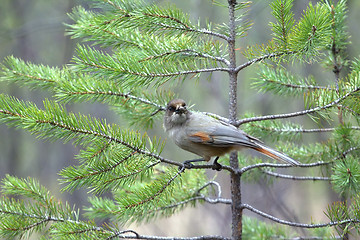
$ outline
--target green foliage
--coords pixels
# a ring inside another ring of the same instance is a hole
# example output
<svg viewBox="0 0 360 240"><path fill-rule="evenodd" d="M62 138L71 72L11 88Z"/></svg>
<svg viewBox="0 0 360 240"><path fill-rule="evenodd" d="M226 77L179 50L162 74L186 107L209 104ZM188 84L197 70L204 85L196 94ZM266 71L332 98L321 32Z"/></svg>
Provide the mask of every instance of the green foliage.
<svg viewBox="0 0 360 240"><path fill-rule="evenodd" d="M323 64L328 68L332 70L339 71L344 67L348 65L346 50L347 45L349 44L349 40L350 36L347 30L346 20L348 11L347 6L347 0L340 0L335 4L331 1L325 0L326 5L331 13L331 36L332 42L328 45L326 49L331 52L325 60L324 58ZM334 70L334 62L335 64L335 68L339 68Z"/></svg>
<svg viewBox="0 0 360 240"><path fill-rule="evenodd" d="M139 132L121 130L118 126L107 124L105 120L100 120L79 114L69 113L65 110L63 106L48 100L44 100L44 110L39 109L33 104L29 102L25 102L2 94L0 100L0 106L1 122L4 122L12 126L21 127L34 134L36 134L41 138L52 140L62 139L66 142L72 140L75 144L79 144L83 146L92 146L93 143L100 141L114 143L130 148L143 154L148 151L148 155L157 151L159 144L152 144L153 149L147 149L145 145L148 138L145 134L142 138Z"/></svg>
<svg viewBox="0 0 360 240"><path fill-rule="evenodd" d="M358 193L360 189L359 190L360 174L360 167L358 159L350 156L343 160L339 159L335 164L333 168L334 174L333 172L332 178L333 186L336 191L341 194L345 194L349 196L353 196L353 195Z"/></svg>
<svg viewBox="0 0 360 240"><path fill-rule="evenodd" d="M206 183L207 179L202 171L187 171L181 174L181 177L174 178L174 174L176 177L176 169L170 169L166 172L162 170L155 171L155 174L150 176L150 181L146 183L138 182L130 187L125 187L114 191L114 200L108 198L94 197L90 199L91 206L86 209L86 214L89 218L102 219L110 218L113 222L119 222L122 224L129 224L133 222L141 223L145 221L149 222L160 216L170 216L189 205L195 206L198 201L202 202L201 196L210 192L206 189L200 191Z"/></svg>
<svg viewBox="0 0 360 240"><path fill-rule="evenodd" d="M7 57L3 65L3 70L1 80L6 81L12 81L17 83L21 86L25 86L45 88L52 90L55 98L63 103L78 102L101 102L109 105L127 119L130 124L140 126L151 127L156 119L159 120L159 112L164 110L164 105L176 96L169 90L164 90L160 89L154 93L138 88L127 88L111 80L91 74L81 74L70 68L65 67L62 69L41 65L34 65L13 57Z"/></svg>
<svg viewBox="0 0 360 240"><path fill-rule="evenodd" d="M12 81L17 82L21 85L30 87L31 88L50 88L55 85L57 80L62 78L63 75L60 69L55 67L46 67L42 65L33 64L19 59L12 56L8 56L10 57L5 58L4 63L0 65L2 70L0 76L0 81Z"/></svg>
<svg viewBox="0 0 360 240"><path fill-rule="evenodd" d="M342 157L336 160L333 169L332 181L333 187L337 192L344 196L352 197L359 193L360 170L359 153L358 148L353 146L359 146L359 133L353 130L347 125L342 125L338 127L334 133L334 140L336 144L337 152L342 153Z"/></svg>
<svg viewBox="0 0 360 240"><path fill-rule="evenodd" d="M266 45L256 45L248 48L243 53L248 59L262 57L269 55L274 59L280 58L282 61L293 60L311 62L316 61L322 50L326 49L331 42L331 12L325 3L318 2L315 6L310 2L307 8L303 13L299 21L296 24L291 9L293 0L277 0L272 3L271 6L276 22L270 23L273 33L273 40L269 41Z"/></svg>
<svg viewBox="0 0 360 240"><path fill-rule="evenodd" d="M314 95L318 92L324 92L328 94L335 91L331 87L323 86L318 86L314 78L312 77L306 78L292 75L291 73L280 68L279 69L275 69L268 67L264 67L258 72L258 76L253 83L253 87L257 89L266 92L270 92L282 96L294 96L301 97Z"/></svg>
<svg viewBox="0 0 360 240"><path fill-rule="evenodd" d="M93 221L83 221L79 220L79 211L67 203L62 203L61 201L50 195L50 192L36 181L32 179L21 179L8 175L2 181L1 192L3 197L0 201L0 236L8 239L19 238L28 239L31 235L36 233L47 239L53 238L58 239L102 239L111 238L123 234L116 228L105 224L99 228Z"/></svg>
<svg viewBox="0 0 360 240"><path fill-rule="evenodd" d="M352 198L351 202L336 202L331 205L328 206L326 211L325 213L328 218L333 222L337 222L338 223L336 229L339 235L343 236L352 232L352 231L354 227L358 233L360 231L358 222L359 224L360 203L360 199L359 195L357 195Z"/></svg>
<svg viewBox="0 0 360 240"><path fill-rule="evenodd" d="M91 187L95 192L101 192L112 187L117 187L122 184L130 182L147 175L151 172L151 168L160 162L159 157L162 147L161 142L155 139L151 140L147 135L131 130L122 130L118 126L106 124L105 120L100 120L79 114L67 113L63 107L53 102L47 101L44 102L44 110L38 109L34 104L24 102L8 96L2 95L0 103L0 107L1 121L17 127L21 127L32 133L37 135L42 138L52 140L62 139L66 142L72 140L76 145L79 144L85 148L78 156L82 161L82 165L75 167L69 167L60 173L64 178L64 182L69 183L65 189L69 190L84 185Z"/></svg>
<svg viewBox="0 0 360 240"><path fill-rule="evenodd" d="M191 24L187 15L174 7L163 8L156 5L136 4L128 4L128 0L111 4L112 11L103 13L95 13L79 8L71 15L76 24L70 26L69 34L77 38L84 38L89 41L94 41L98 44L113 48L114 55L109 54L89 47L78 46L77 55L74 59L76 71L84 71L121 82L122 86L128 87L153 85L158 86L170 80L176 79L180 76L186 77L190 74L196 74L200 73L199 69L205 69L215 65L222 65L224 53L220 55L225 49L220 42L211 40L208 35L212 35L211 31Z"/></svg>
<svg viewBox="0 0 360 240"><path fill-rule="evenodd" d="M273 239L280 239L288 237L288 234L285 228L277 226L273 226L273 225L262 222L254 218L247 217L243 219L245 220L244 221L243 238L246 239L252 240Z"/></svg>
<svg viewBox="0 0 360 240"><path fill-rule="evenodd" d="M336 5L331 1L322 1L314 5L310 2L299 20L295 20L292 10L293 0L275 0L270 4L274 20L270 25L273 39L263 44L241 48L249 61L235 68L230 68L235 61L231 56L235 49L228 49L236 38L245 37L252 24L247 18L250 2L227 1L235 11L228 24L193 24L189 16L173 5L160 5L144 0L97 0L92 2L92 10L77 6L69 16L75 23L68 25L67 33L73 37L93 45L78 44L71 64L60 68L33 64L11 56L6 58L1 66L0 81L14 82L21 86L50 90L56 101L45 99L43 110L31 103L4 94L0 94L0 122L26 130L44 139L71 142L82 148L75 158L79 161L78 165L66 167L60 173L64 192L85 188L94 194L85 210L89 221L79 221L78 211L52 197L48 191L33 179L20 179L8 176L2 182L2 199L0 203L0 236L8 238L25 238L36 232L45 233L44 237L75 239L110 239L122 237L128 231L121 231L115 226L136 223L150 222L157 218L170 216L188 206L210 201L211 185L204 170L194 169L184 169L182 164L162 157L163 142L156 137L152 138L138 130L122 128L115 124L108 124L106 120L69 112L65 109L65 104L77 102L98 102L108 105L131 126L149 128L158 121L168 101L177 96L169 88L182 81L199 77L202 73L225 72L233 74L255 63L264 62L252 86L259 91L290 98L295 97L303 99L306 110L285 114L257 117L252 114L244 115L244 119L251 119L241 126L248 134L277 143L277 149L302 162L322 166L321 173L330 177L333 188L341 195L352 199L351 204L336 203L329 207L326 214L334 225L339 225L339 235L346 234L351 227L357 228L360 211L358 194L360 177L359 152L360 136L354 122L359 122L360 106L359 60L351 61L351 70L344 78L339 75L341 68L350 65L345 52L349 37L345 23L347 12L346 0L339 0ZM266 224L257 220L245 218L243 225L243 239L287 238L290 234L285 229ZM336 81L318 81L312 76L303 77L291 73L287 68L288 62L307 63L320 62L335 74ZM273 178L265 174L272 168L260 168L255 165L261 163L260 159L239 155L239 164L242 169L250 165L253 169L242 176L226 162L226 170L248 181L257 181L262 178L271 184ZM310 116L320 127L323 120L334 127L315 129L306 129L299 124L280 120L300 116ZM333 132L326 142L312 144L296 144L307 133L323 132ZM329 229L313 233L324 238L329 238ZM105 220L106 224L97 227L97 220ZM339 126L333 123L334 116L338 116ZM217 188L219 202L221 191Z"/></svg>
<svg viewBox="0 0 360 240"><path fill-rule="evenodd" d="M318 4L314 6L309 1L309 5L304 13L302 17L295 27L290 37L290 42L293 44L289 47L291 51L297 51L312 59L320 53L317 51L324 49L324 47L330 43L330 13L324 4Z"/></svg>
<svg viewBox="0 0 360 240"><path fill-rule="evenodd" d="M10 239L15 237L26 238L34 232L47 232L47 226L50 222L63 221L68 221L73 222L78 221L78 213L71 207L67 203L63 204L50 195L49 191L42 186L36 181L32 179L20 179L9 175L2 180L1 193L4 195L0 202L0 236ZM25 198L16 200L14 197Z"/></svg>
<svg viewBox="0 0 360 240"><path fill-rule="evenodd" d="M288 49L289 39L289 35L293 27L295 22L293 13L291 10L293 3L292 5L293 0L275 0L277 1L273 1L270 5L273 11L273 14L276 20L275 24L271 22L270 25L272 28L273 35L275 43L284 51Z"/></svg>

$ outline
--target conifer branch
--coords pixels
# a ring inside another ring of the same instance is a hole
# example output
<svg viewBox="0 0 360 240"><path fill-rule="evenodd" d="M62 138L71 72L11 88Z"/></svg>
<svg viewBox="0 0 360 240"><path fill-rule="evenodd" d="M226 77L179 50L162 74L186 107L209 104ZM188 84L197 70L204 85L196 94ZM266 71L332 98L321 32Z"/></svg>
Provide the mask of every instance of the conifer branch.
<svg viewBox="0 0 360 240"><path fill-rule="evenodd" d="M156 162L155 162L145 167L146 168L139 169L133 172L129 173L125 175L122 175L112 179L108 180L104 182L105 185L111 182L113 182L121 179L128 178L128 177L136 175L146 170L155 166L161 162L162 161L158 161ZM91 173L88 175L93 175L93 173ZM106 170L108 170L107 168Z"/></svg>
<svg viewBox="0 0 360 240"><path fill-rule="evenodd" d="M108 141L108 142L104 144L104 146L92 155L91 156L90 158L92 159L96 157L97 156L101 155L111 144L111 141Z"/></svg>
<svg viewBox="0 0 360 240"><path fill-rule="evenodd" d="M214 165L212 164L201 164L189 166L184 166L186 165L182 164L181 167L184 167L188 169L214 169ZM222 165L222 169L225 170L226 170L233 173L236 172L236 169L235 169L230 166L226 165Z"/></svg>
<svg viewBox="0 0 360 240"><path fill-rule="evenodd" d="M142 235L138 234L135 236L130 236L126 235L118 236L119 238L126 239L135 239L154 240L230 240L232 239L221 236L207 236L189 237L166 237L156 236Z"/></svg>
<svg viewBox="0 0 360 240"><path fill-rule="evenodd" d="M272 58L280 57L284 55L290 55L298 53L297 51L289 51L287 52L277 52L264 55L257 58L255 58L238 66L235 68L235 72L238 72L244 69L245 68L250 66L255 63L260 62L267 59Z"/></svg>
<svg viewBox="0 0 360 240"><path fill-rule="evenodd" d="M192 27L179 19L176 18L172 16L159 14L151 13L147 12L143 12L142 15L145 16L152 18L162 19L166 19L171 21L175 23L177 25L169 25L161 22L151 21L151 24L159 26L163 28L164 29L170 29L183 31L188 32L192 32L211 36L223 39L224 40L228 40L228 36L227 36L223 34L212 31L208 29L197 29ZM108 3L125 14L126 17L133 17L136 16L119 7L110 1L106 0L103 0ZM112 19L107 21L106 20L105 24L109 24L117 19ZM180 26L175 26L178 25Z"/></svg>
<svg viewBox="0 0 360 240"><path fill-rule="evenodd" d="M174 72L164 73L139 72L132 71L128 69L118 69L98 64L97 64L93 62L86 62L82 61L82 63L90 67L99 68L97 69L102 69L114 72L119 72L123 74L125 74L146 78L158 78L173 77L177 77L182 75L186 75L202 73L209 73L219 71L228 72L229 70L230 69L221 67L209 68L197 69L191 70Z"/></svg>
<svg viewBox="0 0 360 240"><path fill-rule="evenodd" d="M106 3L107 3L116 9L123 11L125 14L126 11L122 9L111 1L109 0L102 0Z"/></svg>
<svg viewBox="0 0 360 240"><path fill-rule="evenodd" d="M305 129L301 127L291 128L290 129L288 128L283 129L274 127L267 127L259 125L254 125L253 127L259 128L265 131L273 132L292 133L315 133L328 132L332 132L336 130L336 128L319 128L309 129ZM350 128L353 130L360 130L360 127L358 126L351 126Z"/></svg>
<svg viewBox="0 0 360 240"><path fill-rule="evenodd" d="M191 202L203 200L204 201L211 204L217 204L219 203L228 205L231 204L231 199L219 198L211 198L203 196L197 196L178 202L174 204L159 208L155 211L160 211L165 209L174 208L187 204Z"/></svg>
<svg viewBox="0 0 360 240"><path fill-rule="evenodd" d="M321 128L317 129L296 129L282 130L280 131L286 132L290 131L290 132L292 131L304 133L311 133L328 132L332 132L336 130L336 128ZM360 130L360 127L358 126L351 126L350 128L353 130Z"/></svg>
<svg viewBox="0 0 360 240"><path fill-rule="evenodd" d="M48 215L41 215L29 214L22 212L10 211L6 211L0 210L0 213L6 215L12 215L17 216L23 218L27 218L39 220L39 222L34 223L20 229L11 229L11 231L27 231L32 229L42 224L50 223L52 222L56 222L65 223L65 222L73 224L84 225L88 225L84 222L77 221L69 218L63 218L58 216L54 216L50 214ZM88 226L97 231L103 231L103 229L99 227L92 226Z"/></svg>
<svg viewBox="0 0 360 240"><path fill-rule="evenodd" d="M172 177L168 180L166 184L161 187L157 192L145 199L143 199L139 202L133 203L123 207L125 208L125 209L137 207L137 206L142 205L148 202L153 200L162 193L163 193L166 188L171 185L172 181L173 182L183 171L184 173L185 167L181 167L178 172Z"/></svg>
<svg viewBox="0 0 360 240"><path fill-rule="evenodd" d="M229 40L229 37L223 34L218 33L207 29L197 29L189 27L188 28L184 27L171 26L163 23L155 23L155 24L168 29L180 30L182 31L198 33L207 35L220 38L227 41Z"/></svg>
<svg viewBox="0 0 360 240"><path fill-rule="evenodd" d="M148 13L144 13L145 16L153 17L158 18L168 19L177 23L181 25L186 29L191 29L191 27L186 24L178 19L167 15L152 14Z"/></svg>
<svg viewBox="0 0 360 240"><path fill-rule="evenodd" d="M314 90L330 90L328 91L335 90L330 87L324 86L306 85L301 85L286 83L281 82L268 79L266 81L271 83L275 83L281 86L283 86L287 88L297 89Z"/></svg>
<svg viewBox="0 0 360 240"><path fill-rule="evenodd" d="M273 172L265 170L260 170L264 173L270 176L276 177L277 178L293 180L300 181L329 181L332 179L329 177L325 177L301 176L287 175Z"/></svg>
<svg viewBox="0 0 360 240"><path fill-rule="evenodd" d="M76 225L87 226L86 228L81 228L81 230L65 233L68 234L79 234L91 231L106 233L110 235L107 239L112 239L118 237L124 239L134 239L155 240L209 240L213 239L218 240L230 240L229 238L225 238L221 236L210 236L188 237L178 237L180 238L172 237L165 237L155 236L141 235L136 232L132 230L116 231L112 231L109 229L88 224L86 222L76 221L76 220L57 217L51 216L44 216L32 215L19 212L0 211L1 214L7 214L14 215L26 218L40 219L39 224L30 224L28 230L35 227L40 224L45 223L55 222L68 223L72 225ZM26 229L13 229L13 231L21 231ZM122 235L126 233L133 233L133 236L129 235Z"/></svg>
<svg viewBox="0 0 360 240"><path fill-rule="evenodd" d="M106 140L110 142L114 142L122 145L130 149L139 154L151 157L165 163L180 167L185 166L181 163L180 163L164 158L159 155L140 148L133 145L129 143L114 136L108 135L100 131L97 131L94 129L91 130L83 128L67 125L66 123L53 120L45 119L38 119L33 116L24 116L19 113L9 111L4 109L0 109L0 113L6 115L21 119L30 119L35 122L39 124L47 124L51 126L56 128L61 129L72 132L74 134L78 134L86 136L90 136L99 137Z"/></svg>
<svg viewBox="0 0 360 240"><path fill-rule="evenodd" d="M278 223L281 224L295 227L306 228L319 228L337 226L337 225L353 223L360 223L360 219L349 219L341 221L335 222L324 223L316 224L308 224L293 222L280 219L259 210L247 204L242 204L241 207L242 209L246 209L263 217Z"/></svg>
<svg viewBox="0 0 360 240"><path fill-rule="evenodd" d="M314 167L327 165L332 163L336 160L342 158L346 157L345 156L353 151L359 150L360 148L360 147L352 147L347 150L343 152L332 160L327 162L321 161L313 163L305 164L300 164L296 166L298 167L305 168L309 168ZM292 165L288 164L268 163L259 163L257 164L249 165L242 168L237 171L241 174L250 170L258 168L270 167L273 168L284 168L295 167Z"/></svg>
<svg viewBox="0 0 360 240"><path fill-rule="evenodd" d="M266 167L277 168L287 168L294 167L293 165L287 164L268 163L259 163L257 164L249 165L239 169L239 173L242 174L245 172L246 172L253 169ZM319 166L327 165L331 163L333 161L329 162L325 162L319 161L321 162L317 162L308 164L300 164L296 166L298 167L307 168Z"/></svg>
<svg viewBox="0 0 360 240"><path fill-rule="evenodd" d="M119 231L115 232L112 236L110 236L105 240L110 240L117 237L124 238L124 236L120 236L126 233L133 233L135 235L136 239L139 239L140 235L136 232L132 230L125 230L123 231Z"/></svg>
<svg viewBox="0 0 360 240"><path fill-rule="evenodd" d="M197 192L204 201L213 204L221 203L226 204L231 204L231 199L226 199L222 198L222 192L221 187L219 183L215 181L210 181L200 188L199 189ZM216 186L217 191L216 198L213 198L207 197L199 193L202 191L202 190L212 185Z"/></svg>
<svg viewBox="0 0 360 240"><path fill-rule="evenodd" d="M112 165L107 167L107 168L91 172L84 175L80 175L76 176L73 180L74 181L89 177L95 175L103 174L104 173L110 171L118 166L122 163L129 159L131 157L135 154L136 154L136 151L134 151L127 156L123 158L119 161L116 163ZM114 181L123 178L129 177L130 175L134 175L138 173L144 169L141 169L136 172L125 176L120 176L115 179L112 179L112 181ZM158 161L157 163L159 163Z"/></svg>
<svg viewBox="0 0 360 240"><path fill-rule="evenodd" d="M205 53L200 53L192 49L182 49L180 50L171 50L173 51L163 53L158 55L150 56L141 60L139 60L139 62L148 61L146 60L151 60L164 57L170 55L179 54L183 54L188 56L192 56L210 59L213 60L224 63L224 64L229 65L229 61L226 58L213 56Z"/></svg>
<svg viewBox="0 0 360 240"><path fill-rule="evenodd" d="M339 72L347 63L343 51L348 43L345 22L347 9L346 0L342 0L335 4L324 1L315 5L310 2L296 26L292 6L293 0L274 0L271 7L277 22L271 23L273 40L244 52L248 60L240 65L236 64L237 55L236 40L244 36L251 24L239 12L248 6L249 2L240 3L235 0L228 0L229 22L213 31L210 23L206 28L192 24L187 15L174 7L164 7L141 0L96 0L98 9L90 11L80 7L72 12L75 24L69 25L69 32L75 38L84 38L100 47L108 47L105 52L79 45L72 67L62 69L32 64L10 57L3 66L1 80L10 80L39 88L51 88L59 99L67 102L98 101L112 105L133 124L152 126L155 114L166 110L163 104L173 95L166 91L152 95L149 91L141 91L142 87L158 87L167 81L201 75L201 73L225 72L229 74L229 119L207 113L219 120L239 126L245 123L254 132L273 133L272 138L293 137L305 133L334 132L328 144L318 143L300 148L288 148L296 158L304 157L303 161L321 161L297 166L302 168L334 165L332 177L291 176L270 171L266 168L286 168L294 166L287 164L263 163L239 166L239 160L236 154L230 154L230 166L225 165L221 168L228 171L231 182L231 199L223 198L220 184L209 180L204 171L194 169L215 169L213 164L196 165L190 166L164 158L160 154L163 146L159 140L111 125L102 120L68 112L61 105L48 101L44 102L45 110L41 110L31 103L0 95L0 122L25 129L42 138L69 141L86 148L77 155L82 164L76 167L70 166L61 173L69 185L67 190L82 186L92 186L96 190L112 189L113 199L98 197L89 198L93 207L87 208L89 222L78 221L78 213L67 204L63 205L49 195L48 191L31 181L22 181L10 178L3 180L2 192L4 196L0 205L1 235L10 237L44 231L55 238L67 238L177 240L225 240L224 236L166 237L142 235L132 230L118 230L117 224L152 220L158 216L167 216L191 203L231 204L233 239L243 239L249 223L243 220L243 210L247 210L279 224L303 228L317 228L337 226L347 235L348 228L359 226L359 198L354 199L351 204L341 204L328 208L329 223L307 224L280 219L242 202L241 177L244 172L254 169L273 177L303 181L332 181L335 190L350 192L349 199L358 194L359 167L358 158L359 150L357 146L360 127L347 125L340 119L344 126L323 128L304 129L297 124L283 124L278 121L264 121L317 114L330 119L334 106L358 118L360 111L358 106L360 61L354 65L351 73L341 81ZM287 113L237 119L237 104L238 72L256 63L272 60L284 64L288 57L301 62L321 62L324 50L328 50L329 58L336 80L336 89L317 85L314 81L300 80L285 72L262 72L263 78L253 85L259 89L285 95L304 95L306 110ZM115 221L114 226L106 225L96 226L94 222L103 217ZM272 226L263 231L269 233L276 228ZM28 202L16 198L29 198ZM159 167L161 163L172 166Z"/></svg>
<svg viewBox="0 0 360 240"><path fill-rule="evenodd" d="M129 40L123 38L117 33L111 31L107 29L102 28L98 26L92 24L88 24L90 25L88 26L98 30L103 31L101 32L106 33L114 37L119 41L123 43L125 43L131 46L138 47L139 47L139 44ZM105 22L108 23L110 22Z"/></svg>
<svg viewBox="0 0 360 240"><path fill-rule="evenodd" d="M114 96L123 98L128 99L135 100L142 103L156 107L160 111L165 111L166 109L164 106L157 104L151 101L144 98L133 95L129 92L130 93L125 93L109 91L77 91L79 92L72 91L74 92L69 91L71 92L66 92L67 94L72 95L103 95Z"/></svg>
<svg viewBox="0 0 360 240"><path fill-rule="evenodd" d="M314 113L318 111L327 109L332 107L338 104L344 100L348 97L357 92L360 90L360 88L357 88L339 98L323 106L320 106L313 108L307 110L290 113L283 114L269 115L264 116L247 118L236 121L236 122L235 126L239 126L245 123L268 120L281 119L287 118L296 117L309 114Z"/></svg>
<svg viewBox="0 0 360 240"><path fill-rule="evenodd" d="M24 73L18 71L12 70L12 73L17 76L29 79L38 81L43 82L54 83L57 82L53 79L39 77L32 75L28 74L24 74Z"/></svg>
<svg viewBox="0 0 360 240"><path fill-rule="evenodd" d="M187 199L182 201L177 202L173 204L156 209L155 211L161 211L166 209L175 208L176 208L180 206L188 204L188 203L202 200L208 203L213 204L221 203L224 204L231 204L231 199L226 199L221 197L222 193L220 184L214 181L210 181L200 188L199 188L195 194L196 196ZM207 197L199 192L203 191L202 190L212 185L216 186L217 190L217 196L214 198Z"/></svg>

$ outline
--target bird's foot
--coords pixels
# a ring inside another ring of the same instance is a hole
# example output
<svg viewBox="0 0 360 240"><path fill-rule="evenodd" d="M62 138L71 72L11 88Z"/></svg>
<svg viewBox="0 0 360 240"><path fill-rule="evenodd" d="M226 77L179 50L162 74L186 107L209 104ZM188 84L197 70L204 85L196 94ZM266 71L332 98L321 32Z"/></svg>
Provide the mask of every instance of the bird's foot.
<svg viewBox="0 0 360 240"><path fill-rule="evenodd" d="M216 157L213 163L212 169L217 171L221 171L222 169L222 165L218 163L218 161L219 157Z"/></svg>
<svg viewBox="0 0 360 240"><path fill-rule="evenodd" d="M220 171L222 170L222 165L217 162L214 162L212 168L213 170Z"/></svg>
<svg viewBox="0 0 360 240"><path fill-rule="evenodd" d="M205 160L202 159L195 159L191 160L187 160L183 162L183 166L180 167L179 166L179 170L183 167L186 169L190 169L194 167L193 161L194 162L200 162Z"/></svg>
<svg viewBox="0 0 360 240"><path fill-rule="evenodd" d="M187 169L191 169L194 165L192 162L192 160L186 160L188 161L184 161L184 163L183 163L185 168Z"/></svg>

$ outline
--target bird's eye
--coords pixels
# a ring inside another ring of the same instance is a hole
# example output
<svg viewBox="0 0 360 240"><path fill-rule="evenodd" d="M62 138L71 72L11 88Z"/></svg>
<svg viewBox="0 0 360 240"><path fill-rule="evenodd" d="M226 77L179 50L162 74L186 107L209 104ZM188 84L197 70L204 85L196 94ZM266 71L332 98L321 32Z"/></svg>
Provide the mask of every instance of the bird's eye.
<svg viewBox="0 0 360 240"><path fill-rule="evenodd" d="M174 112L176 110L175 107L171 106L169 106L168 109L169 111Z"/></svg>

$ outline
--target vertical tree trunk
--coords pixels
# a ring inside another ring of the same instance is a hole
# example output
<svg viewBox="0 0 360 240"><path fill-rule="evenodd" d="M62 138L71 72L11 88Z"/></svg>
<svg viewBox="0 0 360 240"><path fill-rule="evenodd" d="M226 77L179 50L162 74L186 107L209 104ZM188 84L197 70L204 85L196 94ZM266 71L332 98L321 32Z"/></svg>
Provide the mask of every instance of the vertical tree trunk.
<svg viewBox="0 0 360 240"><path fill-rule="evenodd" d="M229 76L229 118L232 123L235 123L237 116L237 74L235 71L236 65L235 42L236 35L235 30L235 10L236 0L228 0L229 8L229 31L230 33L228 41L230 67ZM231 182L231 190L232 206L231 210L232 212L232 239L237 240L242 239L242 220L241 197L241 183L240 174L235 172L230 174ZM230 156L230 166L235 169L238 169L238 157L237 153L233 152Z"/></svg>

